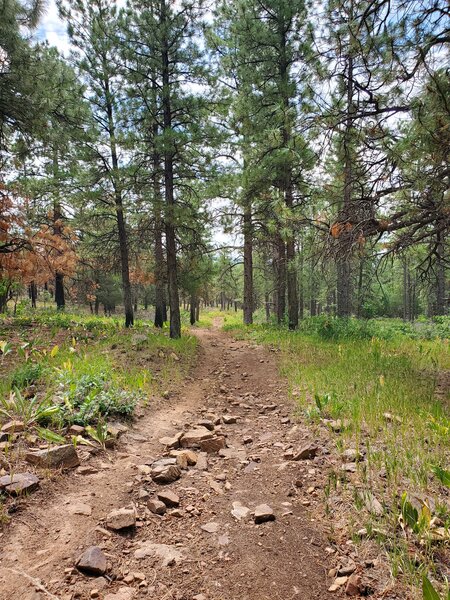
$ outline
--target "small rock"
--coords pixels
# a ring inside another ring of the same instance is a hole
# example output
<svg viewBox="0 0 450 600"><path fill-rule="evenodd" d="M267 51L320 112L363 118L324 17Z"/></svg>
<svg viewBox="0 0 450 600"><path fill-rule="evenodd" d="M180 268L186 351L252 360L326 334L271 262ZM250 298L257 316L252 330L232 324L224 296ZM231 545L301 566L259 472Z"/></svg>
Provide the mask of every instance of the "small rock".
<svg viewBox="0 0 450 600"><path fill-rule="evenodd" d="M254 523L259 524L269 521L275 520L274 510L268 505L264 504L256 506L254 516Z"/></svg>
<svg viewBox="0 0 450 600"><path fill-rule="evenodd" d="M148 498L149 496L149 492L143 488L140 488L138 492L138 499L140 500L144 500Z"/></svg>
<svg viewBox="0 0 450 600"><path fill-rule="evenodd" d="M300 460L304 460L313 458L317 455L318 449L319 448L315 445L309 445L302 448L297 452L294 452L293 458L292 460L296 461Z"/></svg>
<svg viewBox="0 0 450 600"><path fill-rule="evenodd" d="M342 455L344 462L354 462L358 461L361 457L361 455L356 449L350 448L344 451Z"/></svg>
<svg viewBox="0 0 450 600"><path fill-rule="evenodd" d="M356 473L356 464L353 462L350 462L342 464L341 469L342 470L346 472L352 473Z"/></svg>
<svg viewBox="0 0 450 600"><path fill-rule="evenodd" d="M56 468L58 467L71 468L79 466L80 462L78 455L73 444L65 444L67 445L55 446L47 449L34 452L26 452L25 459L30 463L41 467L50 468Z"/></svg>
<svg viewBox="0 0 450 600"><path fill-rule="evenodd" d="M381 504L370 491L366 491L363 496L364 502L367 510L372 514L379 517L384 514L384 510Z"/></svg>
<svg viewBox="0 0 450 600"><path fill-rule="evenodd" d="M85 427L77 425L74 424L73 426L72 424L68 430L68 434L76 436L81 435L85 432Z"/></svg>
<svg viewBox="0 0 450 600"><path fill-rule="evenodd" d="M222 418L224 424L228 425L237 423L237 419L238 420L236 416L228 415L223 415Z"/></svg>
<svg viewBox="0 0 450 600"><path fill-rule="evenodd" d="M117 439L123 434L127 432L128 432L128 427L119 422L116 422L112 423L108 423L107 428L107 432L112 438Z"/></svg>
<svg viewBox="0 0 450 600"><path fill-rule="evenodd" d="M198 422L198 426L203 427L204 427L210 431L214 431L214 424L211 420L205 419L202 420Z"/></svg>
<svg viewBox="0 0 450 600"><path fill-rule="evenodd" d="M226 447L225 437L221 436L217 436L212 438L200 441L200 447L202 451L209 454L218 453L222 449Z"/></svg>
<svg viewBox="0 0 450 600"><path fill-rule="evenodd" d="M180 503L180 499L178 495L174 492L170 490L163 490L157 493L158 499L166 505L164 506L171 508L178 507Z"/></svg>
<svg viewBox="0 0 450 600"><path fill-rule="evenodd" d="M166 467L170 465L176 465L177 462L175 457L165 457L157 460L151 463L153 468L161 467Z"/></svg>
<svg viewBox="0 0 450 600"><path fill-rule="evenodd" d="M106 519L107 526L111 529L115 530L119 530L136 526L136 513L134 508L122 508L120 509L114 510L109 513Z"/></svg>
<svg viewBox="0 0 450 600"><path fill-rule="evenodd" d="M166 504L160 500L152 499L148 501L147 505L150 511L155 514L160 515L161 515L165 514L166 510Z"/></svg>
<svg viewBox="0 0 450 600"><path fill-rule="evenodd" d="M1 431L8 434L23 432L25 430L25 426L23 422L18 420L13 420L8 422L2 426Z"/></svg>
<svg viewBox="0 0 450 600"><path fill-rule="evenodd" d="M182 562L184 558L182 549L171 545L161 544L146 541L144 542L140 542L140 548L135 551L134 556L137 559L141 559L148 556L153 557L158 557L163 559L162 566L164 567Z"/></svg>
<svg viewBox="0 0 450 600"><path fill-rule="evenodd" d="M196 464L196 468L199 470L203 471L207 471L208 469L208 456L206 452L201 452L198 456Z"/></svg>
<svg viewBox="0 0 450 600"><path fill-rule="evenodd" d="M187 449L183 450L173 450L170 452L170 456L176 458L177 460L177 464L179 464L178 461L178 457L181 456L185 457L189 466L195 466L197 462L197 455L194 451Z"/></svg>
<svg viewBox="0 0 450 600"><path fill-rule="evenodd" d="M215 522L210 522L203 525L201 525L201 529L206 532L211 533L217 533L219 529L219 524Z"/></svg>
<svg viewBox="0 0 450 600"><path fill-rule="evenodd" d="M79 515L90 516L92 513L92 507L86 504L80 503L75 503L77 504L69 505L68 509L70 513L71 514L75 515Z"/></svg>
<svg viewBox="0 0 450 600"><path fill-rule="evenodd" d="M348 577L339 577L335 579L335 580L328 590L328 591L332 592L336 591L341 587L347 583L348 579Z"/></svg>
<svg viewBox="0 0 450 600"><path fill-rule="evenodd" d="M179 468L183 470L188 470L188 460L185 454L181 453L179 453L176 457L176 463Z"/></svg>
<svg viewBox="0 0 450 600"><path fill-rule="evenodd" d="M179 448L180 444L180 440L184 433L180 432L171 437L164 437L159 439L159 442L164 445L168 448L170 449L174 449Z"/></svg>
<svg viewBox="0 0 450 600"><path fill-rule="evenodd" d="M175 465L170 465L166 466L160 466L153 468L151 472L151 476L153 481L159 484L168 484L172 483L177 480L181 477L181 471L179 467Z"/></svg>
<svg viewBox="0 0 450 600"><path fill-rule="evenodd" d="M338 420L332 420L329 424L332 430L336 433L338 433L345 429L349 427L350 422L346 419L342 420L340 419L336 419Z"/></svg>
<svg viewBox="0 0 450 600"><path fill-rule="evenodd" d="M98 469L94 468L96 467L85 465L87 466L80 466L78 467L76 472L81 475L89 475L98 473Z"/></svg>
<svg viewBox="0 0 450 600"><path fill-rule="evenodd" d="M39 487L39 479L35 474L28 472L23 473L17 473L0 477L0 490L3 490L8 493L16 496L24 493L28 493L33 491Z"/></svg>
<svg viewBox="0 0 450 600"><path fill-rule="evenodd" d="M116 592L105 595L104 600L131 600L135 597L135 593L136 593L134 589L129 587L122 587Z"/></svg>
<svg viewBox="0 0 450 600"><path fill-rule="evenodd" d="M200 442L209 439L213 437L213 433L204 427L199 427L194 429L190 430L183 434L180 441L180 445L184 448L189 447L200 447Z"/></svg>
<svg viewBox="0 0 450 600"><path fill-rule="evenodd" d="M103 575L107 569L107 560L102 550L97 546L91 546L85 550L76 562L76 567L81 571L89 575Z"/></svg>
<svg viewBox="0 0 450 600"><path fill-rule="evenodd" d="M349 576L354 573L356 569L356 565L354 564L349 564L349 565L342 567L338 568L337 575L342 576Z"/></svg>
<svg viewBox="0 0 450 600"><path fill-rule="evenodd" d="M349 578L346 587L345 591L347 596L359 596L362 590L362 581L361 576L356 574L352 574Z"/></svg>
<svg viewBox="0 0 450 600"><path fill-rule="evenodd" d="M145 465L137 465L137 469L140 474L143 475L149 475L151 472L151 468L147 465L143 464Z"/></svg>
<svg viewBox="0 0 450 600"><path fill-rule="evenodd" d="M250 444L254 441L253 440L252 436L244 436L243 440L243 444Z"/></svg>
<svg viewBox="0 0 450 600"><path fill-rule="evenodd" d="M239 521L248 517L250 513L250 509L247 507L243 505L238 501L234 502L233 503L233 508L231 511L232 516L238 520Z"/></svg>

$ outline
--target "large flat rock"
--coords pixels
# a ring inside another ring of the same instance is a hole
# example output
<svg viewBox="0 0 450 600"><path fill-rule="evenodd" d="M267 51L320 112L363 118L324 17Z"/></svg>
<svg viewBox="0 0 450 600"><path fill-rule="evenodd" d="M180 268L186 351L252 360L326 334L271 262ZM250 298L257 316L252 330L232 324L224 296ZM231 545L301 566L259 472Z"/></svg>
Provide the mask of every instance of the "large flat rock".
<svg viewBox="0 0 450 600"><path fill-rule="evenodd" d="M48 468L56 468L60 467L67 468L73 468L80 465L80 461L74 446L70 444L57 446L42 450L30 452L26 454L25 458L28 462L37 466Z"/></svg>

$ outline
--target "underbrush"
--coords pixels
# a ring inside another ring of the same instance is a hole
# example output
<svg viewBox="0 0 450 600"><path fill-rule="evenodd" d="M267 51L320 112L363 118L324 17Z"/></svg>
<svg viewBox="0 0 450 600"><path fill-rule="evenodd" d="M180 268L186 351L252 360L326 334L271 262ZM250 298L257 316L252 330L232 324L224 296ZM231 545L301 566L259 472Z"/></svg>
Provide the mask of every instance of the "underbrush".
<svg viewBox="0 0 450 600"><path fill-rule="evenodd" d="M450 368L449 340L440 338L448 327L448 318L416 331L413 325L403 328L403 323L395 321L365 321L318 318L304 321L297 333L269 325L231 328L237 337L247 337L281 351L281 371L288 381L300 413L321 431L326 427L338 454L344 455L345 450L352 449L365 458L356 464L356 474L349 477L341 471L334 472L326 491L326 502L332 512L330 497L339 489L354 506L349 513L353 522L351 534L363 526L374 535L390 555L393 574L402 574L419 587L423 575L430 574L445 589L445 569L438 554L445 553L444 563L450 559L450 444L450 395L448 389L440 389L441 397L436 394L441 378ZM364 509L365 505L361 498L367 491L376 496L383 508L376 515Z"/></svg>
<svg viewBox="0 0 450 600"><path fill-rule="evenodd" d="M317 335L323 339L329 340L370 339L375 337L384 340L393 340L400 335L413 339L422 339L431 340L437 338L450 338L450 318L444 317L437 317L432 320L418 320L413 323L405 322L400 319L373 319L367 320L352 318L340 318L323 315L302 320L299 330L305 334Z"/></svg>
<svg viewBox="0 0 450 600"><path fill-rule="evenodd" d="M180 340L171 340L166 330L156 330L148 323L139 323L132 329L124 329L118 319L95 317L45 311L0 321L0 365L3 375L0 387L0 425L9 420L19 420L48 441L61 442L61 434L72 424L84 426L103 427L108 419L131 418L137 403L145 405L152 395L160 394L183 379L195 359L196 353L196 338L185 334Z"/></svg>

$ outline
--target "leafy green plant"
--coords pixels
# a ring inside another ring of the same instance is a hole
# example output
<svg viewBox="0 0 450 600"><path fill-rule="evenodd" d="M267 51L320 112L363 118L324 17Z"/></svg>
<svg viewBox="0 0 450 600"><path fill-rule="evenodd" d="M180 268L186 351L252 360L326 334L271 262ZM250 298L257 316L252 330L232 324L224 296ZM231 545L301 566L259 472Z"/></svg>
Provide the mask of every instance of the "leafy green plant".
<svg viewBox="0 0 450 600"><path fill-rule="evenodd" d="M103 421L99 421L94 429L91 425L86 427L86 433L94 440L104 449L108 440L112 439L112 436L108 432L108 428L107 424Z"/></svg>
<svg viewBox="0 0 450 600"><path fill-rule="evenodd" d="M86 374L79 377L71 371L63 373L62 380L62 418L64 423L68 424L73 423L84 426L97 423L101 417L115 416L128 417L132 415L138 399L138 394L121 389L110 381L110 377L106 373L102 372L94 375Z"/></svg>
<svg viewBox="0 0 450 600"><path fill-rule="evenodd" d="M441 600L440 596L425 574L422 579L422 584L423 600ZM442 600L450 600L450 589L447 593L446 599L443 595Z"/></svg>
<svg viewBox="0 0 450 600"><path fill-rule="evenodd" d="M408 499L406 491L402 496L401 501L401 515L404 523L411 528L413 532L420 535L424 533L429 529L431 521L431 513L429 508L425 505L423 505L420 512L414 507Z"/></svg>
<svg viewBox="0 0 450 600"><path fill-rule="evenodd" d="M23 396L18 388L14 388L7 398L0 398L0 415L10 420L18 418L27 426L37 423L41 423L50 421L58 416L60 412L60 407L51 403L46 399L39 398L36 396L30 399Z"/></svg>
<svg viewBox="0 0 450 600"><path fill-rule="evenodd" d="M39 437L44 440L53 444L65 444L67 441L65 437L51 430L46 428L36 427L36 432Z"/></svg>
<svg viewBox="0 0 450 600"><path fill-rule="evenodd" d="M12 352L13 349L12 344L4 340L0 340L0 352L2 357L6 356L7 355Z"/></svg>
<svg viewBox="0 0 450 600"><path fill-rule="evenodd" d="M329 404L332 398L331 394L327 393L323 394L315 393L314 398L316 405L317 408L320 413L323 414L326 408Z"/></svg>
<svg viewBox="0 0 450 600"><path fill-rule="evenodd" d="M450 488L450 471L447 470L437 465L432 469L437 478L440 480L443 485Z"/></svg>

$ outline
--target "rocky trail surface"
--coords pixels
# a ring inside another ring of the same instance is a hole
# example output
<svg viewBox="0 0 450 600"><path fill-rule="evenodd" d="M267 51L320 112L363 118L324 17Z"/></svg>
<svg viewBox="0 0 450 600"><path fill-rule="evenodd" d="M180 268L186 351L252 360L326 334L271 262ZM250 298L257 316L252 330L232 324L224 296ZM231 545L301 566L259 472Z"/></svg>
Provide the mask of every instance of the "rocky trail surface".
<svg viewBox="0 0 450 600"><path fill-rule="evenodd" d="M232 339L217 328L198 331L201 344L198 366L180 389L157 409L149 408L122 437L116 453L93 455L76 469L42 483L40 490L29 496L22 510L13 516L12 522L0 536L0 596L2 600L86 599L127 600L146 598L161 600L308 600L330 598L328 571L336 564L322 524L315 520L310 506L319 501L317 489L307 481L317 470L317 448L308 429L291 421L293 406L278 375L275 355L266 349ZM333 597L344 595L348 582L344 572L342 587Z"/></svg>

